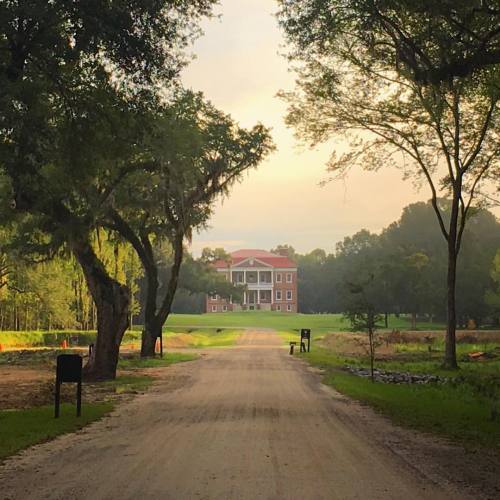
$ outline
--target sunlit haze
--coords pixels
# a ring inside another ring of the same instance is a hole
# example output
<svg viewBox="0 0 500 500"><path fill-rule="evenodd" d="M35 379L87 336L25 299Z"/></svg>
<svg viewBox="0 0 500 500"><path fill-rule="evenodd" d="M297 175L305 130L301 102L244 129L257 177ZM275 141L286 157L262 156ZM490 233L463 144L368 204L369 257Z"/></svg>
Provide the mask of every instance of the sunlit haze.
<svg viewBox="0 0 500 500"><path fill-rule="evenodd" d="M293 89L294 75L288 71L287 61L280 54L284 52L284 42L273 14L278 6L272 0L225 0L215 10L221 16L203 23L204 35L195 44L193 50L197 57L184 72L183 80L186 86L202 91L217 107L229 114L243 126L249 127L259 121L272 128L272 134L278 150L255 170L250 172L243 182L232 189L230 197L217 205L209 229L194 237L192 250L197 255L204 246L225 248L231 250L244 247L269 249L280 243L292 244L301 253L320 247L332 252L336 242L362 228L378 231L399 217L402 208L413 201L429 199L425 186L420 192L416 191L411 182L402 180L401 172L383 168L377 173L353 171L345 181L337 181L320 188L319 182L328 178L325 165L333 146L325 145L314 150L300 145L283 122L287 105L275 96L279 89Z"/></svg>

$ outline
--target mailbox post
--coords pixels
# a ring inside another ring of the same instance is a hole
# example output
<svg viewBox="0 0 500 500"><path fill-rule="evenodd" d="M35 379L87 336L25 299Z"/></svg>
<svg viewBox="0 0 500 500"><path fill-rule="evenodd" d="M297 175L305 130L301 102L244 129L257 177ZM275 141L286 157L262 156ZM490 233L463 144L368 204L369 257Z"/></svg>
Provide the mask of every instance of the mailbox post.
<svg viewBox="0 0 500 500"><path fill-rule="evenodd" d="M60 389L62 383L77 383L77 417L81 417L82 375L82 357L77 354L60 354L57 358L55 397L55 418L58 418L60 413Z"/></svg>
<svg viewBox="0 0 500 500"><path fill-rule="evenodd" d="M310 342L311 330L309 329L301 329L301 341L300 339L301 345L301 352L306 352L306 349L304 339L307 339L307 352L310 352Z"/></svg>

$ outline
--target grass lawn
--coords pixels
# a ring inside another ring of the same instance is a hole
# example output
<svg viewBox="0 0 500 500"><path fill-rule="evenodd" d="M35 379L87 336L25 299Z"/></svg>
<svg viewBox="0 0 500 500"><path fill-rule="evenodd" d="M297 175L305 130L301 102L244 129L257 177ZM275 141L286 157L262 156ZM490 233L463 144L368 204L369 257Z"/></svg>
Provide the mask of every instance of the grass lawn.
<svg viewBox="0 0 500 500"><path fill-rule="evenodd" d="M242 333L241 330L229 328L188 328L184 327L180 328L172 328L168 327L164 332L163 341L167 350L169 346L174 347L202 348L211 347L222 347L234 345L237 340Z"/></svg>
<svg viewBox="0 0 500 500"><path fill-rule="evenodd" d="M173 353L169 352L164 354L163 358L158 357L154 358L145 358L143 359L138 357L128 358L124 358L119 361L118 368L126 370L148 368L165 367L175 363L190 361L198 359L198 355L185 353Z"/></svg>
<svg viewBox="0 0 500 500"><path fill-rule="evenodd" d="M352 375L340 369L347 364L355 364L367 366L367 360L360 358L346 358L326 349L316 348L310 353L300 355L309 362L325 370L324 382L336 388L339 392L370 405L388 415L398 423L441 435L466 444L485 446L500 449L500 414L492 419L492 411L495 407L499 411L500 386L496 375L500 374L500 362L479 364L475 363L462 363L461 368L458 372L441 372L437 361L407 363L390 361L377 363L377 367L387 370L402 371L410 371L420 373L437 373L448 376L451 380L447 384L429 385L372 383L368 379Z"/></svg>
<svg viewBox="0 0 500 500"><path fill-rule="evenodd" d="M54 419L54 409L52 405L23 410L16 410L0 411L0 460L26 447L49 440L61 434L75 431L100 418L112 410L113 406L110 402L83 404L81 417L76 417L75 404L62 404L60 418Z"/></svg>
<svg viewBox="0 0 500 500"><path fill-rule="evenodd" d="M252 311L247 312L237 312L202 314L173 314L169 316L166 325L166 329L177 328L207 328L211 327L226 328L270 328L283 331L297 330L301 328L310 328L315 333L325 333L329 331L350 331L350 323L340 314L306 314ZM410 328L410 322L407 318L390 316L389 321L389 329L406 329ZM421 330L438 329L443 329L445 325L437 323L418 323L417 328Z"/></svg>

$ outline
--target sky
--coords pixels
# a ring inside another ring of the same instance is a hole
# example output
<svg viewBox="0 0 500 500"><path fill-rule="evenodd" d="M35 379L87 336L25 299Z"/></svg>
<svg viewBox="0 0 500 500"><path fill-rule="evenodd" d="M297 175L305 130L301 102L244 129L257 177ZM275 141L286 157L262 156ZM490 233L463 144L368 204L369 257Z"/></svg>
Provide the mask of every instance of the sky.
<svg viewBox="0 0 500 500"><path fill-rule="evenodd" d="M272 134L277 150L255 170L248 173L242 182L233 188L229 197L217 203L207 229L194 236L191 251L197 256L204 247L224 247L228 252L241 248L256 248L269 250L279 244L289 244L302 254L318 247L332 253L337 242L363 228L377 232L399 218L403 207L412 202L429 199L429 194L425 186L418 192L411 181L403 181L401 172L396 169L382 168L376 173L353 170L345 180L319 185L327 178L326 163L335 145L328 144L312 149L300 144L285 124L286 106L275 94L280 90L293 90L294 76L288 69L288 63L282 55L286 49L274 13L277 9L275 0L223 0L214 12L221 16L202 23L204 34L191 48L196 57L183 73L183 82L186 87L202 92L216 106L233 117L241 126L250 127L259 122L272 128Z"/></svg>

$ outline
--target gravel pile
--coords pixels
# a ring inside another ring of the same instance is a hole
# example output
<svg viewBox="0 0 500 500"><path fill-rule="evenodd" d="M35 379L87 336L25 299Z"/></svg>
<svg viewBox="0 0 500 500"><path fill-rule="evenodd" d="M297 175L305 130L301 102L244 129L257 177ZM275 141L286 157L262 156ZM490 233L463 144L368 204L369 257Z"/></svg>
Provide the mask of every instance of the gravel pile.
<svg viewBox="0 0 500 500"><path fill-rule="evenodd" d="M431 384L444 383L447 381L445 378L434 375L422 374L416 374L405 372L402 373L398 372L389 372L384 370L376 369L374 371L374 377L376 381L395 384ZM347 366L345 370L355 375L368 378L371 376L369 369L359 367Z"/></svg>

